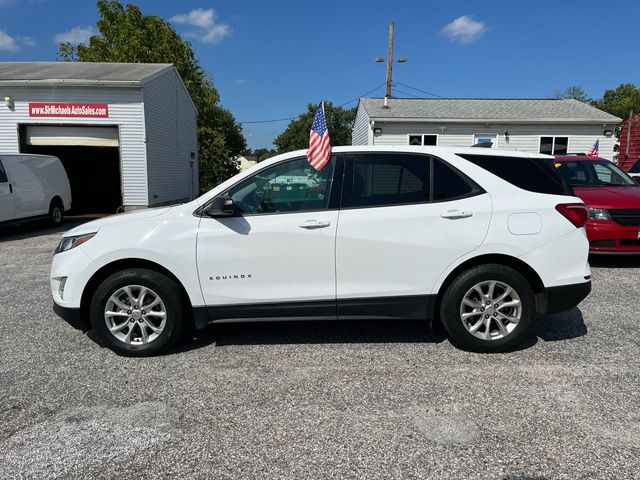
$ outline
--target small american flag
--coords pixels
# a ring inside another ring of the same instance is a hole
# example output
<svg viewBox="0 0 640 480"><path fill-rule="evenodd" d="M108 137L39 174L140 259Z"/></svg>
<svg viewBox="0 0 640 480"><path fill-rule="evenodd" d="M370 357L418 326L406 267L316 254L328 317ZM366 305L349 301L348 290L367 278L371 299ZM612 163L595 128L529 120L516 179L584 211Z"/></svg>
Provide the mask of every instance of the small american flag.
<svg viewBox="0 0 640 480"><path fill-rule="evenodd" d="M316 110L311 127L309 145L306 155L309 162L318 172L328 163L331 156L331 149L328 131L324 111L324 104L321 102Z"/></svg>
<svg viewBox="0 0 640 480"><path fill-rule="evenodd" d="M599 140L598 138L587 154L588 157L598 157L599 151Z"/></svg>

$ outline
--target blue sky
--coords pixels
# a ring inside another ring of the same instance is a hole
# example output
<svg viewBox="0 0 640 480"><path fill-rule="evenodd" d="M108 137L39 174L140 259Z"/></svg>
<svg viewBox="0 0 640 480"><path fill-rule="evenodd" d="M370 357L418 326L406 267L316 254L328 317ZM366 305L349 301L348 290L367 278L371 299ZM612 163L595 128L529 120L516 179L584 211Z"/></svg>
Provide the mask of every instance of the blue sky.
<svg viewBox="0 0 640 480"><path fill-rule="evenodd" d="M339 104L362 95L384 82L384 64L373 63L374 56L386 56L388 22L395 19L396 37L395 56L408 56L409 62L395 65L393 80L446 97L550 97L555 90L579 83L591 97L600 97L605 89L629 82L640 84L638 21L640 17L640 1L620 0L616 2L540 0L534 2L451 0L446 2L420 1L334 1L316 2L248 0L220 1L192 0L173 1L143 0L136 2L144 12L170 19L180 33L191 41L204 68L210 72L224 104L240 122L297 116L308 103L326 99ZM0 61L48 61L56 59L56 39L83 40L95 27L98 12L92 0L0 0ZM267 147L288 122L243 125L249 147ZM395 96L426 95L399 85ZM382 87L371 96L383 96Z"/></svg>

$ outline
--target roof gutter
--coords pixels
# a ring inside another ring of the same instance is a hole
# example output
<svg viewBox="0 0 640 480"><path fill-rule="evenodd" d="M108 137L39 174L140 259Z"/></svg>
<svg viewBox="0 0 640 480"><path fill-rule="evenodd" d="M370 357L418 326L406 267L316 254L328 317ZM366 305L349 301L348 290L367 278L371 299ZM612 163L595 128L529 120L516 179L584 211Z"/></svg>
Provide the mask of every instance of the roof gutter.
<svg viewBox="0 0 640 480"><path fill-rule="evenodd" d="M100 80L64 79L48 79L46 80L0 80L0 86L5 87L52 87L50 86L58 87L62 86L65 87L140 87L143 83L137 80L133 81Z"/></svg>
<svg viewBox="0 0 640 480"><path fill-rule="evenodd" d="M615 124L623 121L616 117L605 119L586 119L564 118L525 119L452 119L442 118L438 119L432 118L428 119L422 118L401 118L369 117L377 123L381 122L394 123L392 122L402 123L446 123L469 124L543 124L556 123L584 125L595 124Z"/></svg>

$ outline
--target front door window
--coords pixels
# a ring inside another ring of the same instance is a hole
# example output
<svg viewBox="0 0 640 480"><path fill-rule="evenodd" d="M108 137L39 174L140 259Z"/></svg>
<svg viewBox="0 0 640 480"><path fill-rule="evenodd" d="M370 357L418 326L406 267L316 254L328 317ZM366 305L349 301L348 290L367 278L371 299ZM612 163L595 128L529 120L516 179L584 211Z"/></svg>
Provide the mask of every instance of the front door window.
<svg viewBox="0 0 640 480"><path fill-rule="evenodd" d="M319 171L310 165L306 158L301 158L282 163L266 169L235 186L228 192L236 206L242 214L255 214L284 213L326 209L328 205L332 183L332 175L336 157L332 157L329 163Z"/></svg>

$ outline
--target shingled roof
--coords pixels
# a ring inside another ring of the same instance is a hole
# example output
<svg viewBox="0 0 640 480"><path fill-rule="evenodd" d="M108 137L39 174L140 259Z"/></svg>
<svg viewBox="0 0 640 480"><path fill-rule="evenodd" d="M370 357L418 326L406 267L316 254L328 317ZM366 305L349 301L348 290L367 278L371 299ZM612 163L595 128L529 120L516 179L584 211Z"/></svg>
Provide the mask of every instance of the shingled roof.
<svg viewBox="0 0 640 480"><path fill-rule="evenodd" d="M371 119L382 120L450 121L454 122L471 121L483 121L514 123L518 122L539 123L549 122L617 124L621 119L582 102L571 99L466 99L448 98L444 99L418 98L388 98L388 108L384 108L384 98L361 98L360 103Z"/></svg>
<svg viewBox="0 0 640 480"><path fill-rule="evenodd" d="M0 62L0 85L58 85L62 84L77 85L137 85L165 70L172 68L172 64L124 63L70 62Z"/></svg>

